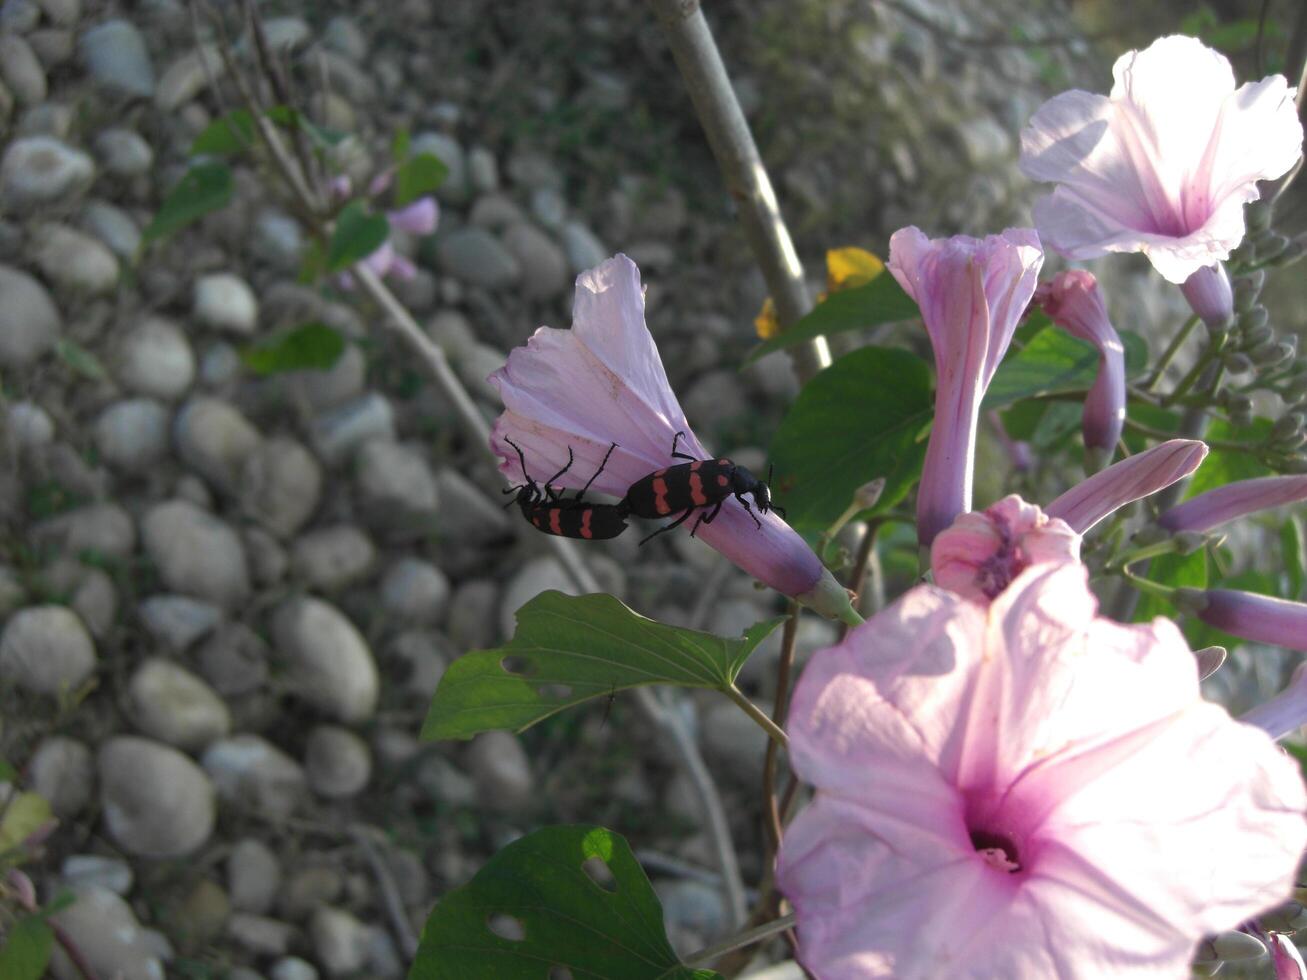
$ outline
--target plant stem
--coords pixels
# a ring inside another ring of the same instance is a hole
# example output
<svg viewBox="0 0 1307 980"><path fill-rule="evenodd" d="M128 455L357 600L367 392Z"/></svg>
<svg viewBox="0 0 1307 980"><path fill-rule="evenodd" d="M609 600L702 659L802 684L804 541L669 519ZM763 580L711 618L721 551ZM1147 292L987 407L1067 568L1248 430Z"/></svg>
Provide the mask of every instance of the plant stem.
<svg viewBox="0 0 1307 980"><path fill-rule="evenodd" d="M1182 326L1177 332L1159 360L1152 374L1144 387L1145 392L1152 393L1161 382L1167 369L1181 347L1188 338L1199 321L1199 317L1193 314Z"/></svg>
<svg viewBox="0 0 1307 980"><path fill-rule="evenodd" d="M1201 434L1191 435L1185 432L1185 426L1181 425L1173 433L1131 419L1127 417L1125 421L1126 427L1141 434L1164 441L1180 438L1201 438ZM1227 440L1213 439L1202 439L1210 448L1225 451L1258 454L1259 450L1257 446Z"/></svg>
<svg viewBox="0 0 1307 980"><path fill-rule="evenodd" d="M1163 599L1169 602L1177 591L1176 589L1138 576L1132 573L1127 569L1122 569L1119 574L1138 591Z"/></svg>
<svg viewBox="0 0 1307 980"><path fill-rule="evenodd" d="M1161 541L1129 551L1105 567L1104 572L1113 572L1127 569L1131 565L1137 562L1176 552L1177 543L1174 538L1167 538Z"/></svg>
<svg viewBox="0 0 1307 980"><path fill-rule="evenodd" d="M793 912L765 924L743 931L693 953L683 959L683 965L690 967L707 966L725 954L762 941L794 926L797 917Z"/></svg>
<svg viewBox="0 0 1307 980"><path fill-rule="evenodd" d="M782 748L788 748L788 738L785 733L769 716L750 700L733 684L721 689L764 730L772 740Z"/></svg>
<svg viewBox="0 0 1307 980"><path fill-rule="evenodd" d="M799 609L798 603L791 601L788 608L789 617L785 624L782 639L782 646L777 671L777 692L772 718L777 727L783 728L788 708L790 679L796 644ZM765 811L764 827L767 834L769 847L766 865L769 867L781 840L782 827L776 794L775 783L778 743L773 739L768 742L764 763L763 778L763 799Z"/></svg>
<svg viewBox="0 0 1307 980"><path fill-rule="evenodd" d="M800 262L779 209L775 193L698 0L648 0L661 25L731 197L736 202L747 239L766 282L782 332L813 308ZM832 362L826 339L819 337L788 349L798 379L804 383Z"/></svg>
<svg viewBox="0 0 1307 980"><path fill-rule="evenodd" d="M872 565L875 554L875 546L882 520L874 519L867 522L864 533L847 585L855 593L861 595L863 581ZM843 641L852 625L856 624L842 623L839 639ZM873 606L878 608L881 596L873 595ZM879 590L881 584L877 581L872 588L874 592Z"/></svg>

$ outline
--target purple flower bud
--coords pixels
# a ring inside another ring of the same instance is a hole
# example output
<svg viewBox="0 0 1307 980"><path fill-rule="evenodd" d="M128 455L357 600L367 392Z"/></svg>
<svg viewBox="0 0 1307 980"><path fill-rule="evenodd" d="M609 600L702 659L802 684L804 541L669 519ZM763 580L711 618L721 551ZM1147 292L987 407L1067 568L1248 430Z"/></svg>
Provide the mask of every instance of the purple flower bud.
<svg viewBox="0 0 1307 980"><path fill-rule="evenodd" d="M1125 459L1089 477L1060 496L1044 509L1047 515L1060 518L1082 535L1104 518L1123 506L1167 487L1195 471L1208 452L1207 446L1199 440L1171 440Z"/></svg>
<svg viewBox="0 0 1307 980"><path fill-rule="evenodd" d="M1273 964L1276 980L1307 980L1307 968L1300 953L1289 936L1281 933L1271 933L1269 937Z"/></svg>
<svg viewBox="0 0 1307 980"><path fill-rule="evenodd" d="M1119 336L1111 324L1095 277L1085 270L1066 270L1037 289L1035 298L1055 324L1073 336L1093 344L1099 352L1098 373L1084 404L1082 428L1086 448L1104 450L1110 460L1122 432L1126 411L1126 387L1124 349Z"/></svg>
<svg viewBox="0 0 1307 980"><path fill-rule="evenodd" d="M1181 290L1194 312L1208 327L1219 328L1225 325L1234 314L1234 299L1232 287L1224 266L1220 262L1199 269L1188 276L1181 286Z"/></svg>
<svg viewBox="0 0 1307 980"><path fill-rule="evenodd" d="M934 351L937 377L934 422L928 444L917 502L918 542L925 547L960 514L970 510L978 416L984 393L1033 294L1043 255L1037 234L1031 229L1012 229L980 240L964 236L931 240L913 226L897 230L891 238L888 268L905 291L917 302Z"/></svg>
<svg viewBox="0 0 1307 980"><path fill-rule="evenodd" d="M417 199L403 208L387 213L390 225L415 235L427 235L433 233L438 223L439 212L437 203L434 197L426 196Z"/></svg>
<svg viewBox="0 0 1307 980"><path fill-rule="evenodd" d="M1257 642L1279 646L1307 653L1307 604L1253 593L1231 590L1213 589L1202 592L1200 606L1195 612L1201 620L1230 634Z"/></svg>
<svg viewBox="0 0 1307 980"><path fill-rule="evenodd" d="M1237 518L1262 510L1297 502L1307 500L1307 475L1267 477L1234 482L1203 493L1168 510L1159 517L1157 523L1171 532L1206 532Z"/></svg>

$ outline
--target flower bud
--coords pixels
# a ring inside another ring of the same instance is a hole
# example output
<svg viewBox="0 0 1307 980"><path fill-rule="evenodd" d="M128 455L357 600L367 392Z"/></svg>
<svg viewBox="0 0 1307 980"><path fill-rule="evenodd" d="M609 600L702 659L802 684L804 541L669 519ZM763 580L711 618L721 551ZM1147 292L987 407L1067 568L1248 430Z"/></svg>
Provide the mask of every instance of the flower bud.
<svg viewBox="0 0 1307 980"><path fill-rule="evenodd" d="M1258 261L1265 261L1272 260L1280 256L1289 246L1289 239L1284 235L1272 232L1259 239L1255 242L1255 254Z"/></svg>
<svg viewBox="0 0 1307 980"><path fill-rule="evenodd" d="M1272 223L1275 203L1274 198L1258 200L1248 205L1245 209L1245 219L1248 235L1256 235L1269 229Z"/></svg>
<svg viewBox="0 0 1307 980"><path fill-rule="evenodd" d="M1242 932L1231 930L1207 937L1199 945L1195 953L1194 960L1198 963L1205 963L1252 959L1266 954L1266 948L1257 938Z"/></svg>
<svg viewBox="0 0 1307 980"><path fill-rule="evenodd" d="M1273 966L1276 980L1307 980L1307 965L1305 965L1301 954L1289 936L1279 932L1272 932L1269 936Z"/></svg>
<svg viewBox="0 0 1307 980"><path fill-rule="evenodd" d="M1260 928L1267 931L1292 932L1307 926L1307 907L1295 900L1290 900L1282 905L1258 917L1257 922Z"/></svg>
<svg viewBox="0 0 1307 980"><path fill-rule="evenodd" d="M1264 369L1275 368L1292 360L1296 351L1295 346L1288 341L1274 341L1262 345L1250 352L1250 356L1256 365Z"/></svg>
<svg viewBox="0 0 1307 980"><path fill-rule="evenodd" d="M1270 434L1270 439L1275 442L1289 439L1303 428L1304 417L1296 413L1289 413L1276 420L1272 427Z"/></svg>
<svg viewBox="0 0 1307 980"><path fill-rule="evenodd" d="M1210 327L1218 327L1226 323L1233 315L1234 302L1231 284L1223 264L1218 263L1199 269L1190 275L1181 286L1181 290L1194 312Z"/></svg>
<svg viewBox="0 0 1307 980"><path fill-rule="evenodd" d="M1242 331L1241 341L1244 349L1252 349L1263 345L1274 338L1274 329L1264 322L1259 325L1250 327ZM1257 307L1253 312L1265 309L1261 307Z"/></svg>
<svg viewBox="0 0 1307 980"><path fill-rule="evenodd" d="M1233 290L1234 306L1236 311L1243 312L1253 307L1259 298L1265 283L1265 271L1260 269L1238 276L1233 282Z"/></svg>
<svg viewBox="0 0 1307 980"><path fill-rule="evenodd" d="M854 497L857 504L864 509L870 509L878 503L886 485L886 478L878 477L859 487L855 492Z"/></svg>
<svg viewBox="0 0 1307 980"><path fill-rule="evenodd" d="M1233 374L1240 374L1245 373L1251 370L1253 366L1251 359L1244 352L1233 351L1222 355L1222 361L1228 371Z"/></svg>
<svg viewBox="0 0 1307 980"><path fill-rule="evenodd" d="M1247 335L1252 331L1259 329L1268 323L1269 315L1267 308L1261 305L1254 305L1239 315L1236 326ZM1266 339L1272 334L1267 334L1252 342L1260 342L1260 340Z"/></svg>
<svg viewBox="0 0 1307 980"><path fill-rule="evenodd" d="M1206 623L1241 638L1307 653L1307 604L1253 593L1223 589L1200 590L1178 589L1174 600L1178 606L1182 602Z"/></svg>
<svg viewBox="0 0 1307 980"><path fill-rule="evenodd" d="M1307 395L1307 374L1297 374L1292 377L1286 382L1285 391L1285 396L1287 400L1294 401L1300 400Z"/></svg>
<svg viewBox="0 0 1307 980"><path fill-rule="evenodd" d="M1205 679L1215 673L1226 660L1227 652L1225 648L1218 645L1214 645L1195 651L1195 655L1200 681Z"/></svg>
<svg viewBox="0 0 1307 980"><path fill-rule="evenodd" d="M1284 267L1298 262L1307 252L1307 243L1301 236L1291 240L1283 251L1269 262L1276 267Z"/></svg>

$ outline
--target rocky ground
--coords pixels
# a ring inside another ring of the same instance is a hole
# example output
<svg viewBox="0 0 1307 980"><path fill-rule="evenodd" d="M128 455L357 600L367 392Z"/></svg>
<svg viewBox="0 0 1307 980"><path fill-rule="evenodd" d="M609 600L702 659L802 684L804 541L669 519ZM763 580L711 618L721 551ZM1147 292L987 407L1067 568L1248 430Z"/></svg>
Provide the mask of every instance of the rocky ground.
<svg viewBox="0 0 1307 980"><path fill-rule="evenodd" d="M235 204L161 245L141 247L141 231L184 166L188 144L236 94L197 45L193 22L179 1L6 0L0 8L0 426L0 699L4 755L61 821L31 871L42 897L76 896L57 917L101 977L396 977L405 971L402 918L417 932L433 902L517 833L549 821L599 821L627 835L645 858L678 945L695 948L727 928L691 788L629 704L573 710L519 736L495 732L465 744L420 744L416 738L429 697L451 658L511 636L514 609L543 589L572 587L517 515L500 510L499 479L370 308L351 293L296 281L305 234L256 169L238 170ZM738 371L763 294L661 38L645 6L401 0L386 4L264 3L269 33L290 58L316 119L351 133L360 169L402 127L450 167L437 234L399 245L419 262L417 278L395 285L490 417L497 405L484 377L540 323L567 325L573 275L621 248L645 271L651 324L690 419L710 441L753 466L795 385L783 357ZM1030 191L1012 167L1017 129L1045 94L1104 60L1075 44L1049 53L962 43L1003 30L1018 9L1032 32L1067 25L1015 3L956 3L929 29L922 1L887 7L816 1L713 5L724 49L813 275L827 246L882 243L898 224L983 233L1018 219ZM638 552L630 535L586 548L605 586L645 613L730 634L764 617L775 604L712 552L681 536ZM756 790L764 738L732 704L691 699L686 710L726 794L748 882L759 881ZM335 368L260 379L243 368L241 349L307 319L329 323L352 340ZM749 666L746 683L765 700L775 643ZM801 649L831 640L831 628L807 619ZM58 955L54 976L78 976Z"/></svg>

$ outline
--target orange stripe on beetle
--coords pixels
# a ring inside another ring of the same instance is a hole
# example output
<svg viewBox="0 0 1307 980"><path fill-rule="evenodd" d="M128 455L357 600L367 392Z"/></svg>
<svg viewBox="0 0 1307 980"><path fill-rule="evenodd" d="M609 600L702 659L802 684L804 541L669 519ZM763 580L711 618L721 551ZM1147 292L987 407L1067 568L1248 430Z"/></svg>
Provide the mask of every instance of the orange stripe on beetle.
<svg viewBox="0 0 1307 980"><path fill-rule="evenodd" d="M561 509L555 508L550 511L550 532L557 535L562 535L561 520Z"/></svg>
<svg viewBox="0 0 1307 980"><path fill-rule="evenodd" d="M593 511L587 508L582 511L582 518L580 528L580 536L585 539L591 539L593 535L591 528L591 523Z"/></svg>
<svg viewBox="0 0 1307 980"><path fill-rule="evenodd" d="M660 515L665 515L671 512L671 508L667 499L668 487L667 482L660 477L656 477L652 482L652 489L655 496L654 507L656 512Z"/></svg>
<svg viewBox="0 0 1307 980"><path fill-rule="evenodd" d="M708 498L704 491L702 478L696 472L691 472L689 479L691 498L694 506L705 506L708 502Z"/></svg>
<svg viewBox="0 0 1307 980"><path fill-rule="evenodd" d="M727 487L729 484L729 478L723 474L719 474L717 477L717 482L719 486L723 487Z"/></svg>
<svg viewBox="0 0 1307 980"><path fill-rule="evenodd" d="M696 460L690 464L690 471L693 472L697 471L701 467L703 460Z"/></svg>

